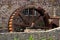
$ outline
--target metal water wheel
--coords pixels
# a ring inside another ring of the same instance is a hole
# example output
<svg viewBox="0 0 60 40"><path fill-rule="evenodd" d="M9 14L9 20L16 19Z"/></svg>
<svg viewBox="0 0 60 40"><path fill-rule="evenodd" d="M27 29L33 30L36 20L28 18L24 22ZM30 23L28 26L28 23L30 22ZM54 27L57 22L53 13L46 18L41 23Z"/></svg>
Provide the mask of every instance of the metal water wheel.
<svg viewBox="0 0 60 40"><path fill-rule="evenodd" d="M38 10L34 8L25 8L21 10L20 9L15 10L15 12L13 12L13 14L10 16L10 19L9 19L9 30L11 33L13 30L14 32L24 32L25 29L28 27L32 29L43 29L45 27L45 22L44 22L43 17L44 17L44 10L43 9L40 10L38 13ZM41 12L40 11L41 11ZM39 13L40 12L40 13Z"/></svg>

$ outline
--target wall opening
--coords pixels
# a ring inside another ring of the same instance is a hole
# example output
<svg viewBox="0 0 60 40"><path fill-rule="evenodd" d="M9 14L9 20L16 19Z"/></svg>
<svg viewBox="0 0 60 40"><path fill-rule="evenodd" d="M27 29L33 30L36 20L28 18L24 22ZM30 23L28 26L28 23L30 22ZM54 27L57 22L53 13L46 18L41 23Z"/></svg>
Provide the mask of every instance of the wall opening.
<svg viewBox="0 0 60 40"><path fill-rule="evenodd" d="M53 24L53 19L51 19L49 15L48 16L48 12L47 14L44 9L40 7L36 8L32 7L33 8L28 8L20 9L20 8L14 11L12 15L10 17L8 26L9 32L25 32L23 31L27 29L25 28L32 29L36 29L47 30L52 29L58 27L58 24L57 26L54 22Z"/></svg>

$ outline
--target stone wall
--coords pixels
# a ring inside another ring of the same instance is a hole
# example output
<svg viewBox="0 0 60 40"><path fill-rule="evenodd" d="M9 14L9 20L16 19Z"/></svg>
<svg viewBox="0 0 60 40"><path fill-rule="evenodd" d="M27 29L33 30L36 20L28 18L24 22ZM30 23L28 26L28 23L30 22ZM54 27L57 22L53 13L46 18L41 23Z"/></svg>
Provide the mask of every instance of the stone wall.
<svg viewBox="0 0 60 40"><path fill-rule="evenodd" d="M60 0L56 1L58 0L0 0L0 28L4 28L2 30L3 32L7 32L8 28L8 22L11 14L18 8L24 6L31 5L31 4L39 6L46 10L46 12L50 13L48 14L52 16L54 12L54 8L56 8L56 14L59 15L60 15Z"/></svg>
<svg viewBox="0 0 60 40"><path fill-rule="evenodd" d="M0 40L31 40L29 39L33 40L31 39L36 40L60 40L60 26L59 29L57 28L50 30L46 31L42 31L36 32L38 31L34 32L18 32L6 33L0 33Z"/></svg>
<svg viewBox="0 0 60 40"><path fill-rule="evenodd" d="M0 0L0 28L2 28L0 32L4 32L5 33L0 33L0 40L29 40L29 39L32 34L33 39L36 40L43 40L43 38L47 40L50 38L54 40L60 40L60 28L59 27L55 29L52 29L47 31L33 32L28 32L30 33L25 32L21 33L23 32L19 32L7 33L5 32L8 32L8 23L10 15L18 8L22 6L26 6L31 4L40 6L41 7L46 10L49 14L49 15L53 15L54 11L54 8L56 8L56 14L60 16L60 0L56 1L58 0Z"/></svg>

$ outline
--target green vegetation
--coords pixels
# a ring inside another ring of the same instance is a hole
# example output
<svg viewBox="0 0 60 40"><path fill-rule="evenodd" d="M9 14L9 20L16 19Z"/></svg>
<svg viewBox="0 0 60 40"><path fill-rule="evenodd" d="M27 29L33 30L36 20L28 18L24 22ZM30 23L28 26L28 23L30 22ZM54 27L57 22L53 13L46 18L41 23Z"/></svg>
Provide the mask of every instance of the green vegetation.
<svg viewBox="0 0 60 40"><path fill-rule="evenodd" d="M20 39L16 37L15 36L13 40L18 40Z"/></svg>
<svg viewBox="0 0 60 40"><path fill-rule="evenodd" d="M42 40L53 40L52 36L51 38L50 36L48 39L44 37L44 38L39 39ZM29 40L34 40L33 36L31 35L30 34Z"/></svg>
<svg viewBox="0 0 60 40"><path fill-rule="evenodd" d="M31 35L30 34L29 40L34 40L33 36Z"/></svg>
<svg viewBox="0 0 60 40"><path fill-rule="evenodd" d="M47 40L53 40L53 38L51 37Z"/></svg>
<svg viewBox="0 0 60 40"><path fill-rule="evenodd" d="M44 37L39 40L53 40L53 38L52 37L46 38ZM34 40L33 36L31 35L30 35L28 40ZM14 40L19 40L19 38L15 37L14 36Z"/></svg>

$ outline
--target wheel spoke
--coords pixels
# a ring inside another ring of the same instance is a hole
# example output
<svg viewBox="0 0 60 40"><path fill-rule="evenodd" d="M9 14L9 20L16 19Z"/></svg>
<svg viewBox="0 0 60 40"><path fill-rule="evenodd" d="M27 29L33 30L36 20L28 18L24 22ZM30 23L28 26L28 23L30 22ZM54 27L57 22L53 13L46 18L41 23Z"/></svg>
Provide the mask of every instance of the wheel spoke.
<svg viewBox="0 0 60 40"><path fill-rule="evenodd" d="M26 21L27 20L24 20L22 16L19 14L19 16L25 24L27 24Z"/></svg>

